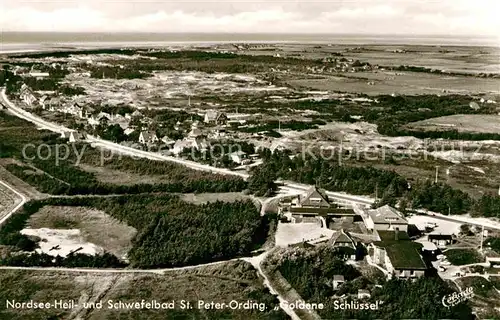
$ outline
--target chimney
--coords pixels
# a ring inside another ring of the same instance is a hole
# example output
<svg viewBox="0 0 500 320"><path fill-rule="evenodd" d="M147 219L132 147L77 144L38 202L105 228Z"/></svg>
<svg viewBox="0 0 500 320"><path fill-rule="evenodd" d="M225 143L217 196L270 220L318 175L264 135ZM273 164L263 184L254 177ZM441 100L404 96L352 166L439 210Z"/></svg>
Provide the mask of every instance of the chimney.
<svg viewBox="0 0 500 320"><path fill-rule="evenodd" d="M395 240L398 241L399 239L399 228L396 228L395 231Z"/></svg>

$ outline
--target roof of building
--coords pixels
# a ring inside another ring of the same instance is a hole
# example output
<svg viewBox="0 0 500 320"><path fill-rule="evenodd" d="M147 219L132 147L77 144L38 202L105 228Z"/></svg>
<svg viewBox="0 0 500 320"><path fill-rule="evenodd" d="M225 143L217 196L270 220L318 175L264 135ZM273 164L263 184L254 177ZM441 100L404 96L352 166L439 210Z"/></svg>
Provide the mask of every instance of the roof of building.
<svg viewBox="0 0 500 320"><path fill-rule="evenodd" d="M419 253L422 246L422 244L409 240L409 237L407 233L403 231L377 231L381 240L372 243L375 245L385 249L391 263L395 269L418 270L425 270L428 268Z"/></svg>
<svg viewBox="0 0 500 320"><path fill-rule="evenodd" d="M219 112L215 110L210 110L206 112L205 117L205 121L216 121L221 119L222 118L227 119L227 117L224 112Z"/></svg>
<svg viewBox="0 0 500 320"><path fill-rule="evenodd" d="M312 186L305 195L301 196L299 196L299 201L300 205L304 207L305 206L324 207L329 208L330 204L327 198L323 193L318 190L316 186ZM312 201L312 199L319 199L319 202Z"/></svg>
<svg viewBox="0 0 500 320"><path fill-rule="evenodd" d="M334 281L345 281L345 279L343 275L334 275L333 278Z"/></svg>
<svg viewBox="0 0 500 320"><path fill-rule="evenodd" d="M370 210L369 209L368 213L375 224L408 224L408 222L403 216L400 212L393 208L388 205L386 205L376 209Z"/></svg>
<svg viewBox="0 0 500 320"><path fill-rule="evenodd" d="M427 241L422 241L420 242L423 246L422 249L428 251L434 251L438 249L436 245L434 243Z"/></svg>
<svg viewBox="0 0 500 320"><path fill-rule="evenodd" d="M354 216L355 214L353 210L351 209L334 208L318 207L290 207L289 210L291 213L302 214L311 214L332 215L337 215Z"/></svg>
<svg viewBox="0 0 500 320"><path fill-rule="evenodd" d="M162 137L161 140L163 142L166 144L175 144L175 141L171 139L166 135L167 136Z"/></svg>
<svg viewBox="0 0 500 320"><path fill-rule="evenodd" d="M75 131L73 131L68 134L74 138L72 139L78 140L85 139L85 135L81 132Z"/></svg>
<svg viewBox="0 0 500 320"><path fill-rule="evenodd" d="M246 153L240 150L238 151L233 152L229 155L234 156L232 155L237 156L242 156L246 155Z"/></svg>
<svg viewBox="0 0 500 320"><path fill-rule="evenodd" d="M218 112L214 110L210 110L205 113L205 119L208 120L216 120L218 115Z"/></svg>
<svg viewBox="0 0 500 320"><path fill-rule="evenodd" d="M156 133L152 131L143 131L139 134L142 135L143 139L145 140L149 140L155 137L156 135Z"/></svg>
<svg viewBox="0 0 500 320"><path fill-rule="evenodd" d="M194 137L202 135L202 131L199 129L195 127L196 128L194 128L190 131L188 135L192 137Z"/></svg>
<svg viewBox="0 0 500 320"><path fill-rule="evenodd" d="M314 245L309 243L305 241L304 241L290 245L290 247L307 248L312 248L316 247Z"/></svg>
<svg viewBox="0 0 500 320"><path fill-rule="evenodd" d="M174 145L174 148L179 149L190 148L192 146L193 142L194 141L188 140L177 140Z"/></svg>
<svg viewBox="0 0 500 320"><path fill-rule="evenodd" d="M429 234L428 237L429 240L433 239L434 240L452 240L453 238L454 237L450 234Z"/></svg>
<svg viewBox="0 0 500 320"><path fill-rule="evenodd" d="M342 229L332 234L332 237L328 240L328 244L333 245L334 245L337 243L348 243L355 247L355 244L351 237L350 237L348 233L344 232L344 230Z"/></svg>

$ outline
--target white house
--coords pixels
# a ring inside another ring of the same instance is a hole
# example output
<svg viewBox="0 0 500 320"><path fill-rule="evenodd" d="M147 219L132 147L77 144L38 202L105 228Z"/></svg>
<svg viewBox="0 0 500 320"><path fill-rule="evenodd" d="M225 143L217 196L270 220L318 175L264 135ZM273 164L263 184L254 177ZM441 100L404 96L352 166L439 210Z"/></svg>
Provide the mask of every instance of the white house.
<svg viewBox="0 0 500 320"><path fill-rule="evenodd" d="M192 141L190 140L178 140L174 143L172 151L175 156L176 154L176 156L180 154L185 150L183 149L191 148L192 144Z"/></svg>
<svg viewBox="0 0 500 320"><path fill-rule="evenodd" d="M130 127L124 130L124 134L128 136L129 135L135 131L135 128L132 128Z"/></svg>
<svg viewBox="0 0 500 320"><path fill-rule="evenodd" d="M363 299L372 297L371 296L370 291L366 289L358 289L358 296L357 294L358 299Z"/></svg>
<svg viewBox="0 0 500 320"><path fill-rule="evenodd" d="M246 158L247 160L247 154L244 152L240 150L235 152L234 152L230 154L230 159L234 162L238 164L241 164Z"/></svg>
<svg viewBox="0 0 500 320"><path fill-rule="evenodd" d="M190 138L182 140L177 140L173 146L172 150L173 154L178 155L183 152L184 149L195 149L195 150L203 152L207 150L209 146L208 142L204 139L196 138L198 139L188 139Z"/></svg>
<svg viewBox="0 0 500 320"><path fill-rule="evenodd" d="M64 139L68 139L70 143L72 143L80 141L85 139L85 135L82 133L77 132L79 131L68 131L66 132L62 132L60 137Z"/></svg>
<svg viewBox="0 0 500 320"><path fill-rule="evenodd" d="M109 121L113 120L113 116L111 114L104 112L101 111L96 117L96 119L100 121L100 120L105 118Z"/></svg>
<svg viewBox="0 0 500 320"><path fill-rule="evenodd" d="M165 136L161 138L162 143L168 146L171 146L175 144L175 141L171 139L167 136Z"/></svg>
<svg viewBox="0 0 500 320"><path fill-rule="evenodd" d="M191 138L197 138L201 136L202 135L202 131L200 129L195 127L196 128L194 128L188 133L188 137Z"/></svg>
<svg viewBox="0 0 500 320"><path fill-rule="evenodd" d="M24 83L21 87L20 97L28 106L32 106L37 100L37 99L33 91L25 84Z"/></svg>
<svg viewBox="0 0 500 320"><path fill-rule="evenodd" d="M100 121L96 118L98 117L92 116L90 116L87 120L88 124L92 126L93 127L94 127L100 124Z"/></svg>
<svg viewBox="0 0 500 320"><path fill-rule="evenodd" d="M73 131L69 133L69 142L72 143L78 142L84 140L85 138L84 134L76 131Z"/></svg>
<svg viewBox="0 0 500 320"><path fill-rule="evenodd" d="M48 100L48 96L47 95L43 95L38 101L39 104L41 108L45 110L46 106L47 105L45 105Z"/></svg>
<svg viewBox="0 0 500 320"><path fill-rule="evenodd" d="M36 70L32 70L29 72L29 76L31 77L40 78L45 78L50 76L51 75L47 72L43 72Z"/></svg>
<svg viewBox="0 0 500 320"><path fill-rule="evenodd" d="M208 110L204 117L204 122L208 124L220 125L224 125L227 124L228 119L225 113L219 112L212 110L209 111Z"/></svg>
<svg viewBox="0 0 500 320"><path fill-rule="evenodd" d="M142 131L139 135L139 143L145 144L154 143L158 142L159 140L155 132L151 131Z"/></svg>
<svg viewBox="0 0 500 320"><path fill-rule="evenodd" d="M408 227L408 222L399 211L387 205L376 209L372 209L364 210L363 214L361 215L368 230L392 230L407 231Z"/></svg>
<svg viewBox="0 0 500 320"><path fill-rule="evenodd" d="M82 119L87 119L91 117L93 112L95 111L94 109L88 106L84 106L80 109L79 113L79 117Z"/></svg>
<svg viewBox="0 0 500 320"><path fill-rule="evenodd" d="M345 280L343 275L334 275L333 277L332 286L333 284L333 289L338 289L345 281Z"/></svg>
<svg viewBox="0 0 500 320"><path fill-rule="evenodd" d="M136 110L131 114L131 116L132 118L137 117L143 117L143 115L140 111Z"/></svg>

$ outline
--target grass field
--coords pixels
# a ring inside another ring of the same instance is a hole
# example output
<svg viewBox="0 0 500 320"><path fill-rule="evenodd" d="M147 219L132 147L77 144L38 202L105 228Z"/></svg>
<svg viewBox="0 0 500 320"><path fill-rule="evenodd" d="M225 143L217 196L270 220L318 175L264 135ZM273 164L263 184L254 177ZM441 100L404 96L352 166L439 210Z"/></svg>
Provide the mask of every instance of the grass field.
<svg viewBox="0 0 500 320"><path fill-rule="evenodd" d="M412 129L433 131L454 130L461 132L497 133L500 133L500 115L486 115L476 114L464 115L459 114L455 115L433 118L421 121L411 123L407 126Z"/></svg>
<svg viewBox="0 0 500 320"><path fill-rule="evenodd" d="M132 246L132 240L136 233L135 229L99 210L86 207L46 206L30 217L27 226L31 229L47 228L52 229L76 229L80 230L80 235L83 241L94 244L115 255L120 258L125 256Z"/></svg>
<svg viewBox="0 0 500 320"><path fill-rule="evenodd" d="M260 319L287 319L282 311L273 311L277 301L263 286L253 267L246 262L238 261L193 270L168 272L164 275L130 274L94 274L55 272L10 271L1 272L0 277L0 318L16 320L63 319L152 319L239 319L243 320ZM31 299L42 302L58 300L75 300L79 307L67 310L50 309L46 310L6 310L6 299L14 299L18 301L27 301ZM141 302L142 299L149 301L168 302L175 301L175 310L143 310L108 309L108 301L128 303L133 302ZM248 301L265 304L266 311L235 309L210 310L198 309L198 303L201 299L206 302L229 302L234 300L242 303ZM83 309L83 302L103 302L103 309ZM181 300L190 301L192 309L181 309Z"/></svg>
<svg viewBox="0 0 500 320"><path fill-rule="evenodd" d="M163 183L167 183L170 181L166 175L146 175L138 174L130 172L126 172L109 168L102 166L96 166L85 164L79 164L79 168L87 172L94 173L98 181L105 183L124 185L134 185L138 183L150 184Z"/></svg>

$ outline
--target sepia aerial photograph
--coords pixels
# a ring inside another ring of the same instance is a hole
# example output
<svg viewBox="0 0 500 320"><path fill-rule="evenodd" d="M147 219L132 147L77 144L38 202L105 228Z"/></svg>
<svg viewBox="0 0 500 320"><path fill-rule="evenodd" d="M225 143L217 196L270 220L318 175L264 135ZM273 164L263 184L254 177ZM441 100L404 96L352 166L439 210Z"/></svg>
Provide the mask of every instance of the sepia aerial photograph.
<svg viewBox="0 0 500 320"><path fill-rule="evenodd" d="M419 319L500 320L500 0L57 0L0 0L0 320L270 320Z"/></svg>

